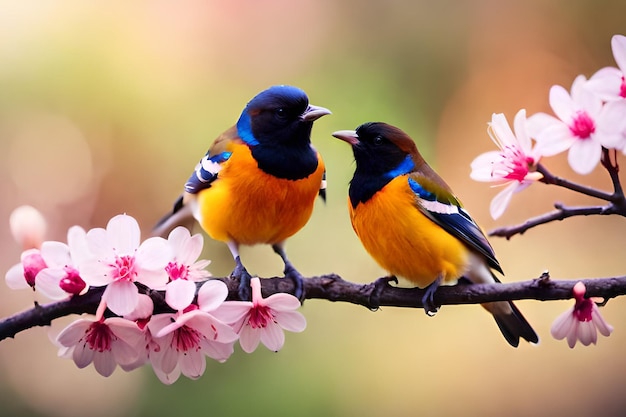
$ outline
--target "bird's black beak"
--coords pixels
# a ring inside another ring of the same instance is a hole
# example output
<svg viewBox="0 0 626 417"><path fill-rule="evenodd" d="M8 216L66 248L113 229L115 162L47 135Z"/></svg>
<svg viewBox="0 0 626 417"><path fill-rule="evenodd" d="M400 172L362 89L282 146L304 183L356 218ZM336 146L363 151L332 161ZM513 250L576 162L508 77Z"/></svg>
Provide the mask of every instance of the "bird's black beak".
<svg viewBox="0 0 626 417"><path fill-rule="evenodd" d="M303 121L312 122L316 120L325 115L332 114L331 111L323 107L316 106L312 105L309 105L305 112L301 115Z"/></svg>
<svg viewBox="0 0 626 417"><path fill-rule="evenodd" d="M337 131L331 134L335 137L348 143L353 146L359 143L359 138L355 130L342 130L341 131Z"/></svg>

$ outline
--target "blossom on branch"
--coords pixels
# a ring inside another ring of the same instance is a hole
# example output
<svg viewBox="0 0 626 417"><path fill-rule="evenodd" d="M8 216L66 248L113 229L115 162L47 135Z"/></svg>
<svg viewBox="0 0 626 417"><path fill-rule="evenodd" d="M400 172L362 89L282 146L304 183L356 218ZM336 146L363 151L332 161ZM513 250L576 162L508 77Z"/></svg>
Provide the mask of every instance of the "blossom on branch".
<svg viewBox="0 0 626 417"><path fill-rule="evenodd" d="M492 201L490 207L490 213L494 219L499 218L508 206L513 194L519 192L543 177L541 173L534 171L541 156L533 147L526 128L526 111L522 108L516 115L514 121L515 134L511 129L504 114L492 114L492 120L489 124L488 132L491 138L501 150L487 152L480 155L471 163L472 171L470 175L473 180L493 183L504 188Z"/></svg>
<svg viewBox="0 0 626 417"><path fill-rule="evenodd" d="M618 68L612 67L606 67L599 70L591 76L587 85L589 89L600 97L603 101L609 101L622 100L626 98L626 36L620 35L614 35L611 42L613 55Z"/></svg>
<svg viewBox="0 0 626 417"><path fill-rule="evenodd" d="M580 75L574 80L571 90L571 95L563 86L556 85L551 88L549 96L550 105L557 117L543 113L535 114L528 118L530 135L537 140L537 151L543 156L551 156L568 150L568 161L572 169L579 174L588 174L596 167L601 158L602 148L619 149L624 148L624 138L622 134L626 127L626 102L613 102L605 103L586 86L587 81L584 76Z"/></svg>
<svg viewBox="0 0 626 417"><path fill-rule="evenodd" d="M566 338L570 348L574 347L577 341L579 341L586 346L597 341L597 332L607 337L612 333L613 327L606 322L601 315L598 307L592 299L585 298L586 288L583 282L578 282L573 289L573 294L575 301L575 305L556 318L551 328L551 335L558 340Z"/></svg>
<svg viewBox="0 0 626 417"><path fill-rule="evenodd" d="M120 316L128 314L134 310L138 302L139 293L135 282L141 283L151 288L161 288L168 282L168 276L165 268L171 258L171 249L166 240L159 237L152 237L140 243L140 230L137 222L133 217L126 215L119 215L112 218L108 223L106 229L99 228L91 229L86 236L87 244L93 255L89 260L83 262L81 272L83 279L91 286L107 286L103 295L103 299L111 311Z"/></svg>
<svg viewBox="0 0 626 417"><path fill-rule="evenodd" d="M165 299L168 305L176 310L182 310L188 307L192 302L196 293L196 282L205 280L212 275L205 269L211 262L207 260L198 260L203 248L203 239L202 235L198 234L191 236L189 230L184 227L180 226L172 230L167 239L173 254L172 260L164 267L170 280L165 287L166 294Z"/></svg>
<svg viewBox="0 0 626 417"><path fill-rule="evenodd" d="M118 364L123 366L135 362L139 354L139 345L142 341L142 332L134 322L122 318L114 317L105 319L101 317L94 320L83 318L76 320L59 333L55 341L60 347L59 356L71 358L79 368L84 368L93 362L96 371L106 377L110 376Z"/></svg>
<svg viewBox="0 0 626 417"><path fill-rule="evenodd" d="M266 298L262 298L260 278L256 277L251 279L252 301L228 301L221 305L214 313L219 318L228 323L232 323L234 329L238 332L240 344L243 350L248 353L253 352L261 342L269 349L276 352L283 347L285 339L284 330L295 332L302 332L306 326L306 321L303 315L296 311L301 305L299 300L291 294L283 293L274 294Z"/></svg>

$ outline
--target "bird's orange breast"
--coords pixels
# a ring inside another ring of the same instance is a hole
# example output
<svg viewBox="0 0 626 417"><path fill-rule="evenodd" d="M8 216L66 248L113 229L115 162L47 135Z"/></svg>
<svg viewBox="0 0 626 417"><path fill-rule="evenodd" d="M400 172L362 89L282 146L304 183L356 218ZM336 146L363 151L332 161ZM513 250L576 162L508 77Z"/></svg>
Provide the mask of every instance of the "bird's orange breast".
<svg viewBox="0 0 626 417"><path fill-rule="evenodd" d="M468 266L468 249L457 239L421 213L416 204L416 197L409 187L406 176L399 176L390 182L365 203L359 203L354 209L349 201L350 215L353 228L367 251L381 266L391 274L408 279L420 287L424 287L430 284L439 276L443 276L443 282L453 282L463 274Z"/></svg>
<svg viewBox="0 0 626 417"><path fill-rule="evenodd" d="M200 192L197 197L199 222L205 231L214 239L224 241L233 240L239 243L249 245L263 243L272 244L280 242L293 235L304 226L311 216L315 201L319 191L324 171L324 165L320 157L317 169L306 178L295 180L277 178L260 170L256 161L252 156L250 150L246 145L233 143L230 147L232 154L219 173L219 178L208 188Z"/></svg>

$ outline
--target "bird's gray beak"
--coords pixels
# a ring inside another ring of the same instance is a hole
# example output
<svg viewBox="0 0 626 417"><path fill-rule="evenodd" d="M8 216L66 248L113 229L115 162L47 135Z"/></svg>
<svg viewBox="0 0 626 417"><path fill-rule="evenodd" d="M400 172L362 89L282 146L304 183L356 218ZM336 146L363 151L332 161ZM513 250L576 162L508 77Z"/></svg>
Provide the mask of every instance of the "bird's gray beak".
<svg viewBox="0 0 626 417"><path fill-rule="evenodd" d="M315 106L310 104L302 116L302 119L305 121L312 122L316 120L325 115L331 114L331 111L323 107Z"/></svg>
<svg viewBox="0 0 626 417"><path fill-rule="evenodd" d="M341 131L337 131L331 134L335 137L348 143L353 146L359 143L359 138L355 130L342 130Z"/></svg>

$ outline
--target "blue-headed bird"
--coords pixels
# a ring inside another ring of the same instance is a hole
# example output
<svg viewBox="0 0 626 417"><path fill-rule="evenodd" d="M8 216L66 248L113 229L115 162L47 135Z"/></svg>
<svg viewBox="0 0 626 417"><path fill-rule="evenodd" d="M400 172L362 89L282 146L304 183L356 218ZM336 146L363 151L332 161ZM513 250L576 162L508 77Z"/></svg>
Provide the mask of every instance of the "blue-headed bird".
<svg viewBox="0 0 626 417"><path fill-rule="evenodd" d="M367 252L393 277L402 277L426 290L422 301L427 314L434 314L438 307L434 305L433 296L440 284L453 284L463 277L474 283L492 283L499 282L492 272L502 270L486 237L445 182L424 160L412 139L403 130L384 123L365 123L355 130L336 131L333 136L351 144L356 163L355 173L350 183L348 204L352 226ZM520 337L532 343L538 343L538 336L513 303L504 301L482 304L494 317L503 335L511 346L518 347Z"/></svg>
<svg viewBox="0 0 626 417"><path fill-rule="evenodd" d="M189 226L195 219L211 238L226 243L235 261L232 277L239 280L239 297L246 300L250 298L250 275L240 259L239 245L269 244L284 261L284 275L295 282L295 296L303 299L303 278L287 258L284 246L285 240L300 230L310 218L317 195L325 199L325 167L320 155L312 146L310 138L313 122L319 118L330 113L329 109L311 105L305 92L293 86L273 86L257 95L246 105L236 124L218 137L198 164L184 187L184 191L174 205L173 211L160 220L154 230L153 234L164 236L175 226L181 224Z"/></svg>

